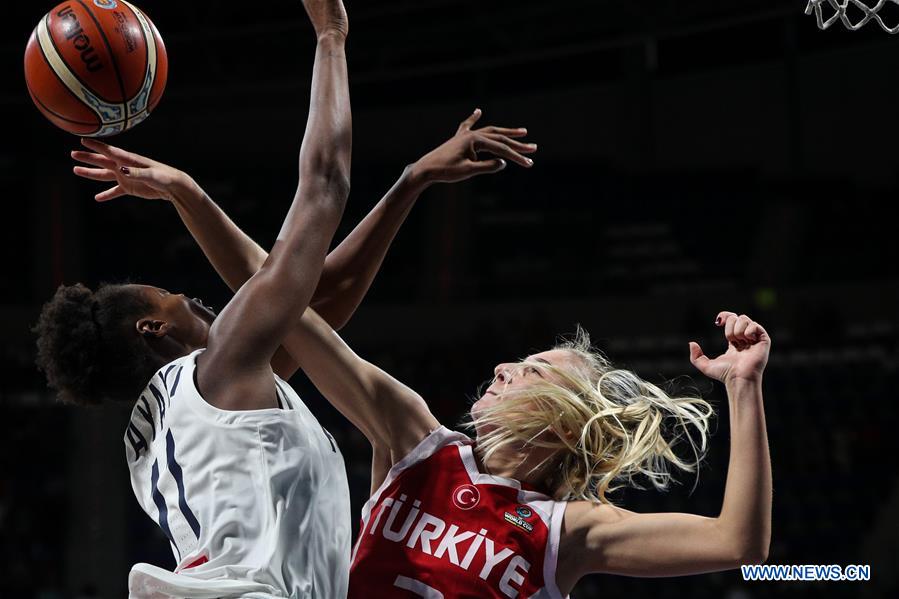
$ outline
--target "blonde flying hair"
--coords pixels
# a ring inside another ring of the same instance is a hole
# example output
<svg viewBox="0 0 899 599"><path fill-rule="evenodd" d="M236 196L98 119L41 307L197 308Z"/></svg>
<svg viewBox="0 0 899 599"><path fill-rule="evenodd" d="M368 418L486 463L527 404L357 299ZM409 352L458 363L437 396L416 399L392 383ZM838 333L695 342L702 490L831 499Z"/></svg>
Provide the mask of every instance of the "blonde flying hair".
<svg viewBox="0 0 899 599"><path fill-rule="evenodd" d="M641 488L640 479L646 479L657 489L666 489L671 481L670 466L694 473L705 454L713 409L709 403L698 397L674 397L630 371L614 367L591 343L587 332L578 326L576 337L553 347L573 354L574 367L561 367L531 360L522 361L518 368L534 368L545 377L519 390L507 390L497 404L478 413L471 424L484 432L479 436L477 450L486 463L493 455L526 452L529 447L541 447L553 450L550 456L535 466L531 472L547 472L547 484L556 500L587 500L610 504L607 494L624 486ZM684 458L675 453L675 447L685 440L692 454Z"/></svg>

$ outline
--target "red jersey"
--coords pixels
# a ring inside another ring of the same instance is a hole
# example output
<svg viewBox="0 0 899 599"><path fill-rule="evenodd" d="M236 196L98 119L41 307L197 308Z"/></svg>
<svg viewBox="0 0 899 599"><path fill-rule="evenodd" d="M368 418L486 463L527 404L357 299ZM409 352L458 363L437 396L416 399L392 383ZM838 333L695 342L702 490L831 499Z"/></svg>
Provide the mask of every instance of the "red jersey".
<svg viewBox="0 0 899 599"><path fill-rule="evenodd" d="M426 438L408 455L392 467L385 481L363 508L362 522L350 572L349 599L411 598L424 597L431 599L503 598L562 599L555 577L560 532L566 504L555 501L541 493L523 489L518 481L479 473L470 438L442 427Z"/></svg>

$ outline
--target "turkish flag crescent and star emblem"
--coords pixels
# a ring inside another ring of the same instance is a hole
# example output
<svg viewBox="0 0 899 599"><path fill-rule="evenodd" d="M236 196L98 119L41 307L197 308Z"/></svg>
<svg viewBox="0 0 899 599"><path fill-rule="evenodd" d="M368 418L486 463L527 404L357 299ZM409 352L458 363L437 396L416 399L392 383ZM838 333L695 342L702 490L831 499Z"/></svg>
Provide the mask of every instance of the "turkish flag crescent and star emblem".
<svg viewBox="0 0 899 599"><path fill-rule="evenodd" d="M480 494L478 490L474 485L468 484L464 484L455 489L452 496L455 506L463 510L469 510L475 507L480 502Z"/></svg>

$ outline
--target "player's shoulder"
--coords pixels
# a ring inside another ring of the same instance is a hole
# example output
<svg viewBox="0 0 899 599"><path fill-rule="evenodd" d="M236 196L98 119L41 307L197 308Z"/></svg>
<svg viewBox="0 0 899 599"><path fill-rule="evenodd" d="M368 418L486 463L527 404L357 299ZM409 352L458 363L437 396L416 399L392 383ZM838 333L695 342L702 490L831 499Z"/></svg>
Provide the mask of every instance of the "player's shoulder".
<svg viewBox="0 0 899 599"><path fill-rule="evenodd" d="M392 470L400 471L405 470L419 463L439 455L443 456L452 454L459 447L472 444L472 439L461 433L449 429L440 424L425 437L403 457L393 464Z"/></svg>
<svg viewBox="0 0 899 599"><path fill-rule="evenodd" d="M450 462L460 459L458 448L473 443L471 439L465 435L451 430L440 424L426 436L400 459L393 462L372 497L378 497L386 489L391 486L413 477L417 480L424 478L431 478L434 473L445 473L443 468L434 464L436 462Z"/></svg>

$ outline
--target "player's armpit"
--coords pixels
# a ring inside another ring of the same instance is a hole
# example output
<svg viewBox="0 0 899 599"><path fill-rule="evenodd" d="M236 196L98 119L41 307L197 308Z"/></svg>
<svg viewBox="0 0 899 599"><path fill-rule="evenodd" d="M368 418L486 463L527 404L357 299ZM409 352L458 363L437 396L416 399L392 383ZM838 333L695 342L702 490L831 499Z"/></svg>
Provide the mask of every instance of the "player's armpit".
<svg viewBox="0 0 899 599"><path fill-rule="evenodd" d="M564 530L560 546L560 578L567 577L572 584L581 577L592 572L644 577L689 575L735 568L742 564L761 561L765 559L751 554L750 545L742 542L736 535L721 526L719 519L684 513L654 513L640 514L605 504L599 505L588 502L572 502L566 510Z"/></svg>
<svg viewBox="0 0 899 599"><path fill-rule="evenodd" d="M370 495L371 497L383 483L392 465L390 447L378 443L372 443L372 459L371 472Z"/></svg>

